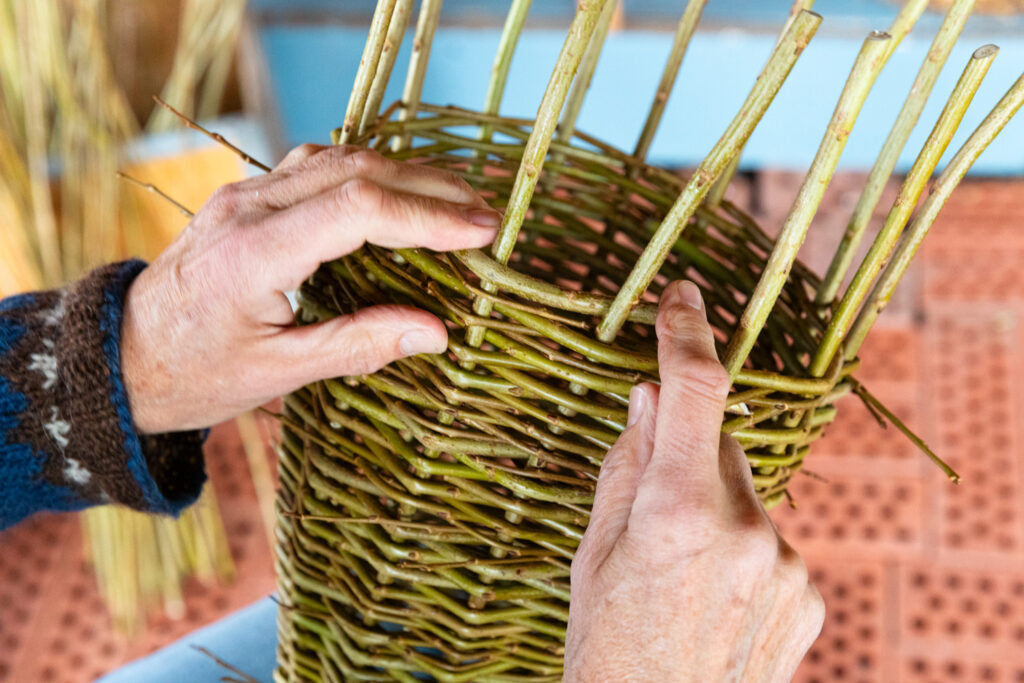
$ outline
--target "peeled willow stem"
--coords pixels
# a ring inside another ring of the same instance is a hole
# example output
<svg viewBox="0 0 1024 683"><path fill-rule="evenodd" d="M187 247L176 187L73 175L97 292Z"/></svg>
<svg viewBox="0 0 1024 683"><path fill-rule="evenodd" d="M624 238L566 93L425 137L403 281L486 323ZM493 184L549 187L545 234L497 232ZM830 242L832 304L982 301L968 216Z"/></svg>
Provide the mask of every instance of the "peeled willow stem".
<svg viewBox="0 0 1024 683"><path fill-rule="evenodd" d="M723 364L732 377L742 367L755 343L788 277L789 273L806 236L807 230L834 172L863 103L889 55L890 35L873 31L865 41L857 57L821 144L777 239L774 249L733 335L727 347Z"/></svg>
<svg viewBox="0 0 1024 683"><path fill-rule="evenodd" d="M994 45L985 45L973 54L901 188L898 196L871 248L859 267L831 319L809 369L812 375L820 376L831 362L878 273L884 268L910 216L941 157L957 129L968 107L998 51Z"/></svg>
<svg viewBox="0 0 1024 683"><path fill-rule="evenodd" d="M798 16L784 38L775 49L741 108L725 132L698 168L651 239L616 296L615 300L598 328L598 338L607 343L614 339L629 313L656 275L699 204L707 193L712 183L747 140L791 70L797 59L820 25L821 17L814 13L805 11Z"/></svg>
<svg viewBox="0 0 1024 683"><path fill-rule="evenodd" d="M874 288L865 306L852 327L847 343L847 356L855 355L871 327L891 298L895 289L938 214L952 192L980 154L993 140L1024 103L1024 75L1022 75L1004 96L959 150L936 181L899 247Z"/></svg>
<svg viewBox="0 0 1024 683"><path fill-rule="evenodd" d="M397 0L395 8L390 20L388 30L381 51L381 55L363 111L359 126L360 134L376 122L378 113L385 94L386 89L404 37L412 11L413 0Z"/></svg>
<svg viewBox="0 0 1024 683"><path fill-rule="evenodd" d="M399 122L415 119L421 99L424 80L434 37L438 23L442 3L441 0L423 0L420 8L408 71L402 97L403 107L399 114ZM392 149L397 151L406 148L410 141L410 135L397 136L393 141Z"/></svg>
<svg viewBox="0 0 1024 683"><path fill-rule="evenodd" d="M381 0L377 4L373 17L369 34L350 97L342 126L332 134L335 144L344 144L359 131L362 116L371 89L397 0Z"/></svg>
<svg viewBox="0 0 1024 683"><path fill-rule="evenodd" d="M870 172L837 250L833 257L816 297L818 304L827 305L833 301L854 257L886 184L911 133L917 123L934 85L972 10L975 0L956 0L946 15L911 87L910 91Z"/></svg>
<svg viewBox="0 0 1024 683"><path fill-rule="evenodd" d="M505 264L511 255L539 178L562 109L571 83L593 34L599 17L606 4L615 0L602 0L582 5L576 14L538 110L534 127L523 151L522 161L506 207L502 225L491 249L496 261ZM482 342L484 329L475 325L468 330L467 341L472 346L478 346ZM474 307L475 314L486 317L490 313L491 305L487 299L478 299ZM484 283L484 290L493 291L491 284Z"/></svg>
<svg viewBox="0 0 1024 683"><path fill-rule="evenodd" d="M707 0L689 0L675 32L672 45L653 101L643 128L634 150L633 156L640 161L644 161L659 125L675 83L690 41L699 21Z"/></svg>

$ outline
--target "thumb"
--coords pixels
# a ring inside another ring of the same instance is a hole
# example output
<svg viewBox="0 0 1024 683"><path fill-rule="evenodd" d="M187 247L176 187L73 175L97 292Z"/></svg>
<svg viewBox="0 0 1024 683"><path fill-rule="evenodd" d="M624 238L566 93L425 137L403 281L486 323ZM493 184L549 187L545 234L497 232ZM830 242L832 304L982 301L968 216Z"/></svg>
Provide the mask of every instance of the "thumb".
<svg viewBox="0 0 1024 683"><path fill-rule="evenodd" d="M634 387L630 393L628 425L604 459L597 485L590 521L576 559L582 555L590 570L596 569L609 554L626 528L640 481L653 452L656 420L659 397L659 387L649 382Z"/></svg>
<svg viewBox="0 0 1024 683"><path fill-rule="evenodd" d="M325 378L373 373L396 359L423 353L442 353L447 347L447 330L437 317L423 310L399 305L380 305L370 307L317 324L287 329L274 338L277 366L284 368L288 376L282 379L289 385L282 393Z"/></svg>

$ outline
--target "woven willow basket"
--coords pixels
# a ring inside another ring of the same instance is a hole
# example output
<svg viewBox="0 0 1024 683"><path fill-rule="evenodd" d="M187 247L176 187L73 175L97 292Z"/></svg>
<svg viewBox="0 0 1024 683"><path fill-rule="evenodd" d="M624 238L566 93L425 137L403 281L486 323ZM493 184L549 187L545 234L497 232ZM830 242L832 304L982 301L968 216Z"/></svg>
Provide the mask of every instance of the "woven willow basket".
<svg viewBox="0 0 1024 683"><path fill-rule="evenodd" d="M322 268L302 287L300 321L311 324L373 304L399 303L429 310L448 323L449 351L400 360L372 375L325 380L290 395L285 404L278 507L279 681L417 680L462 681L559 680L568 611L570 562L586 527L602 458L625 425L629 389L639 381L658 381L654 320L658 295L669 281L687 277L700 285L733 387L722 427L744 446L764 505L777 504L845 393L856 392L879 414L906 428L855 381L856 350L952 188L1024 98L1020 81L956 154L911 222L910 215L996 50L990 46L975 52L868 256L841 297L836 293L864 227L854 222L824 280L795 258L862 102L888 54L924 8L925 0L907 4L888 34L873 34L863 45L804 187L776 240L769 238L748 215L720 197L744 142L818 25L818 15L795 11L748 100L706 160L688 180L643 161L703 1L690 1L637 151L627 154L574 130L574 121L597 60L614 2L581 3L535 120L496 115L507 68L529 2L513 2L484 113L422 104L418 97L440 2L423 2L403 101L377 115L412 2L380 1L346 118L335 141L372 146L392 158L432 165L461 175L506 216L494 250L448 253L368 247ZM870 216L882 188L971 4L958 1L950 12L913 90L857 208Z"/></svg>

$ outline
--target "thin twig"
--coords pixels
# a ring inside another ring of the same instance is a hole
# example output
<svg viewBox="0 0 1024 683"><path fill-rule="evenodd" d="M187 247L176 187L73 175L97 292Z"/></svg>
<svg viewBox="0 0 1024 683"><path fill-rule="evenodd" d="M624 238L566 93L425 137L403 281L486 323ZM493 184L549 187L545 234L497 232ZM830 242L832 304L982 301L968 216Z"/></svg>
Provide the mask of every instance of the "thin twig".
<svg viewBox="0 0 1024 683"><path fill-rule="evenodd" d="M261 683L260 681L222 659L205 647L191 643L190 647L211 659L220 666L241 677L245 683Z"/></svg>
<svg viewBox="0 0 1024 683"><path fill-rule="evenodd" d="M171 204L187 218L192 218L195 214L179 202L171 197L155 185L141 181L119 170L116 174L119 179L126 181L160 197Z"/></svg>
<svg viewBox="0 0 1024 683"><path fill-rule="evenodd" d="M268 173L272 171L272 168L260 162L227 140L218 133L208 130L185 115L166 102L157 95L153 95L153 101L169 110L182 121L184 125L205 135L211 139L227 148L239 157L242 161L258 168Z"/></svg>
<svg viewBox="0 0 1024 683"><path fill-rule="evenodd" d="M960 483L961 477L949 465L930 449L928 445L908 427L880 401L863 386L859 382L853 381L853 392L869 406L882 415L902 433L919 449L927 455L946 475L954 483Z"/></svg>

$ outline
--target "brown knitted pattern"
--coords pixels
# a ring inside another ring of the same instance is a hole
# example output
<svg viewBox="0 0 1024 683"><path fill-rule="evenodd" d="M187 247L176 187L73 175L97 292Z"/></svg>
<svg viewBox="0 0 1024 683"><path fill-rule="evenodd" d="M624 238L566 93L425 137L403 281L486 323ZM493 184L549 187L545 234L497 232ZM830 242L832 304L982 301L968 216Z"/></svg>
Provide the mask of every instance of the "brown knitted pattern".
<svg viewBox="0 0 1024 683"><path fill-rule="evenodd" d="M62 290L34 294L22 305L0 314L28 330L0 359L0 372L14 390L26 396L28 407L6 441L27 444L42 461L41 478L53 486L65 488L84 504L116 502L136 509L175 513L196 498L205 479L201 449L203 436L202 432L141 436L134 431L120 369L119 344L121 313L126 290L145 264L138 260L106 266Z"/></svg>

